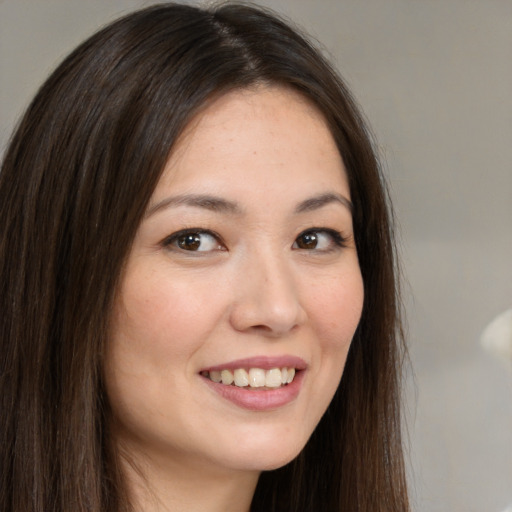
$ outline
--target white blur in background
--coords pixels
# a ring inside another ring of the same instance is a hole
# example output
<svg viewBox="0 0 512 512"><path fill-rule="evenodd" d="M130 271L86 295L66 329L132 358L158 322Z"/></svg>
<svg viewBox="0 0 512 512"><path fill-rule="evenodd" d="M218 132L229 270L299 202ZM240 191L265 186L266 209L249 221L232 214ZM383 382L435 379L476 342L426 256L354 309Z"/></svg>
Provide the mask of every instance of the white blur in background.
<svg viewBox="0 0 512 512"><path fill-rule="evenodd" d="M260 2L288 16L320 40L360 102L373 127L390 181L400 227L400 239L406 282L404 287L414 379L409 380L408 428L410 439L411 492L415 512L511 512L512 496L512 373L506 363L506 344L484 341L487 324L512 305L512 1L504 0L267 0ZM47 74L75 46L98 27L127 12L153 2L131 0L0 0L0 153L4 149L15 122Z"/></svg>

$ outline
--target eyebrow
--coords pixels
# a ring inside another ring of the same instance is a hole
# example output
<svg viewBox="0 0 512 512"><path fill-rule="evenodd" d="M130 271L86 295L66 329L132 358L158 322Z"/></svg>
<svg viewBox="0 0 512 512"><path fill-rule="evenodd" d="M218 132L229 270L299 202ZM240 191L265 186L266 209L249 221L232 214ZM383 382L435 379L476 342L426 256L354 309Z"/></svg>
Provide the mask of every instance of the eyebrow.
<svg viewBox="0 0 512 512"><path fill-rule="evenodd" d="M199 194L187 194L168 197L149 207L145 215L146 218L164 209L182 206L189 206L204 209L215 212L239 215L244 212L241 207L235 202L214 196ZM353 207L351 201L342 195L335 193L325 193L307 199L299 203L293 211L297 214L309 212L317 210L331 203L338 203L344 206L352 213Z"/></svg>
<svg viewBox="0 0 512 512"><path fill-rule="evenodd" d="M295 209L295 213L301 213L310 212L321 208L329 204L334 203L339 203L346 207L351 213L353 209L353 205L351 201L343 195L335 193L325 193L305 200L299 203Z"/></svg>
<svg viewBox="0 0 512 512"><path fill-rule="evenodd" d="M214 196L197 194L186 194L166 198L149 207L145 215L146 218L154 214L159 211L172 207L185 206L191 206L221 213L239 214L243 212L237 203Z"/></svg>

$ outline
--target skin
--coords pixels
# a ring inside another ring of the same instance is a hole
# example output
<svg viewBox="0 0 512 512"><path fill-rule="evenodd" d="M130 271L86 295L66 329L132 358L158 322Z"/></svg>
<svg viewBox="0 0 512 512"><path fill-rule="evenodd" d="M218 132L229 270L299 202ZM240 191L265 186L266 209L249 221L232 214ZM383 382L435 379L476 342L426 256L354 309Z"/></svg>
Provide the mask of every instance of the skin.
<svg viewBox="0 0 512 512"><path fill-rule="evenodd" d="M322 115L296 92L279 87L262 87L232 92L213 101L191 123L174 148L136 236L124 272L112 323L113 334L107 357L107 388L113 409L115 437L123 458L131 490L141 511L248 511L260 471L280 467L294 458L304 446L327 407L339 383L351 340L361 315L363 287L353 236L349 188L342 160ZM300 356L306 364L298 396L283 406L257 412L240 407L213 391L200 372L206 368L247 357ZM194 227L196 245L179 245L181 238L170 235ZM210 203L182 200L189 195L207 195L216 199ZM315 243L308 245L301 234L314 228ZM330 232L341 232L342 242Z"/></svg>

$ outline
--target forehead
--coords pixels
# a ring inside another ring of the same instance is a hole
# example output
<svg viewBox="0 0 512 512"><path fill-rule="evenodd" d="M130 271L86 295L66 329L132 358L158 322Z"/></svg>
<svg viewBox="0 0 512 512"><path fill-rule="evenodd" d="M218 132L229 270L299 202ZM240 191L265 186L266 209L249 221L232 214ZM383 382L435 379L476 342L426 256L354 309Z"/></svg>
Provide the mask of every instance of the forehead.
<svg viewBox="0 0 512 512"><path fill-rule="evenodd" d="M348 195L346 173L338 149L323 115L309 100L291 89L274 86L259 86L253 88L232 91L214 100L192 119L172 150L160 182L155 191L156 199L169 188L181 188L184 193L188 187L204 189L204 192L220 192L219 186L235 189L237 185L265 190L271 185L288 191L291 183L297 188L341 186Z"/></svg>

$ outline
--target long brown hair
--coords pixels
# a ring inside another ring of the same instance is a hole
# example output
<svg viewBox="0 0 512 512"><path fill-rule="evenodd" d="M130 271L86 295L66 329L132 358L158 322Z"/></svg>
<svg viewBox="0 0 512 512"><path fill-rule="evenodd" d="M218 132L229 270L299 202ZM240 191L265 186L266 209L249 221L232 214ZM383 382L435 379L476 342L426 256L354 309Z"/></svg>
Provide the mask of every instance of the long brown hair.
<svg viewBox="0 0 512 512"><path fill-rule="evenodd" d="M395 257L387 195L366 125L343 82L307 40L274 15L255 7L231 4L209 9L164 3L130 14L91 36L62 63L41 88L22 119L7 150L0 175L0 510L15 512L117 512L131 509L126 500L118 461L109 439L109 406L103 385L102 364L113 300L131 243L172 147L189 120L212 96L266 82L293 88L311 100L326 117L347 169L354 208L354 230L365 290L363 315L351 346L342 381L329 408L301 454L285 467L261 475L253 502L253 511L322 511L407 512L408 506L400 432L400 379L403 354Z"/></svg>

